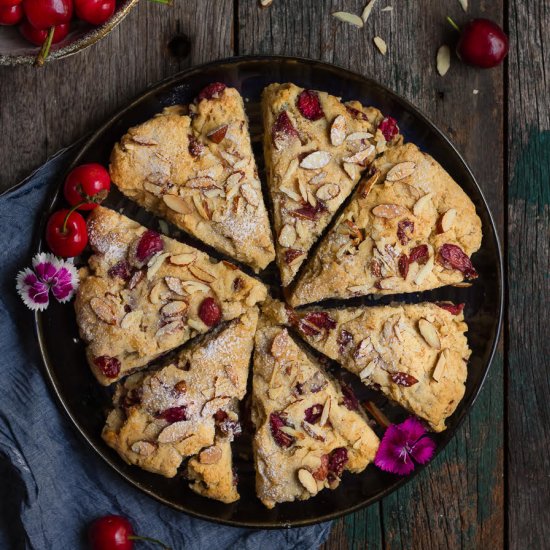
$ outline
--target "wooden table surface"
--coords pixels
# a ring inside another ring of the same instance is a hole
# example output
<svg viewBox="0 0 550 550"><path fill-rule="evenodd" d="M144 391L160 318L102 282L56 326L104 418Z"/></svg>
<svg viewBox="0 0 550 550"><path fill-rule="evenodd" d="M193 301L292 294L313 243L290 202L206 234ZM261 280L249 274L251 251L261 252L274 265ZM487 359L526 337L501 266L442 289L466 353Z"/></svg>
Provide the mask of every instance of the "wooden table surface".
<svg viewBox="0 0 550 550"><path fill-rule="evenodd" d="M0 190L10 188L56 151L94 129L107 117L150 84L194 64L239 54L276 54L305 56L332 62L375 79L409 99L435 121L463 153L481 185L495 218L506 255L508 273L506 327L488 379L472 412L447 449L420 476L378 504L336 522L325 548L497 549L504 546L532 550L550 547L550 409L549 344L550 268L550 4L545 0L470 0L469 14L465 14L456 0L379 0L366 27L360 30L335 21L329 14L340 9L360 14L366 0L275 0L270 8L260 8L255 0L176 0L171 7L143 1L106 39L76 56L36 69L28 67L0 68L0 129L2 138ZM435 56L439 44L453 41L453 32L445 23L445 15L452 15L459 25L474 16L487 16L501 23L511 36L510 56L502 67L483 71L464 66L455 59L444 79L436 73ZM371 43L375 34L384 38L390 49L383 57ZM393 5L393 12L381 12L386 5Z"/></svg>

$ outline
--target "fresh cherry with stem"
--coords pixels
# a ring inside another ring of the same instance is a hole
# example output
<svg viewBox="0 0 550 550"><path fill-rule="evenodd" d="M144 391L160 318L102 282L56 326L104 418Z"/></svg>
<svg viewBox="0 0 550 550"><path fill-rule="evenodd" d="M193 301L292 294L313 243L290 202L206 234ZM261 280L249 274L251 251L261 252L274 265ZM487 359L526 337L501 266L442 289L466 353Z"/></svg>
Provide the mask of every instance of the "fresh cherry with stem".
<svg viewBox="0 0 550 550"><path fill-rule="evenodd" d="M80 210L90 210L94 209L105 200L109 192L111 183L109 173L102 165L95 163L89 163L75 167L68 175L64 184L64 194L66 199L71 206L76 206Z"/></svg>
<svg viewBox="0 0 550 550"><path fill-rule="evenodd" d="M138 536L134 534L133 528L128 519L118 515L108 515L94 520L90 525L88 533L91 550L132 550L135 540L141 540L153 543L161 546L166 550L171 550L161 542L153 538Z"/></svg>
<svg viewBox="0 0 550 550"><path fill-rule="evenodd" d="M491 20L482 18L474 19L465 24L462 29L448 16L447 20L452 27L460 33L459 40L456 47L457 56L463 61L468 64L482 68L491 68L501 63L508 53L509 47L509 40L507 36L499 25Z"/></svg>
<svg viewBox="0 0 550 550"><path fill-rule="evenodd" d="M49 219L46 226L46 241L51 251L56 255L64 258L75 257L82 253L88 242L88 237L86 223L83 217L76 210L79 204L70 209L63 209L55 212Z"/></svg>
<svg viewBox="0 0 550 550"><path fill-rule="evenodd" d="M48 31L47 37L43 44L35 62L37 66L42 66L49 53L53 38L56 26L69 23L72 17L73 11L73 5L72 0L23 0L23 6L27 20L35 29Z"/></svg>
<svg viewBox="0 0 550 550"><path fill-rule="evenodd" d="M101 25L111 17L115 10L116 4L115 0L74 0L75 11L78 18L93 25Z"/></svg>
<svg viewBox="0 0 550 550"><path fill-rule="evenodd" d="M33 44L40 46L44 43L48 35L48 31L35 29L28 21L23 21L19 27L19 31L25 39ZM63 24L55 27L52 39L52 44L58 43L66 37L69 31L69 24Z"/></svg>

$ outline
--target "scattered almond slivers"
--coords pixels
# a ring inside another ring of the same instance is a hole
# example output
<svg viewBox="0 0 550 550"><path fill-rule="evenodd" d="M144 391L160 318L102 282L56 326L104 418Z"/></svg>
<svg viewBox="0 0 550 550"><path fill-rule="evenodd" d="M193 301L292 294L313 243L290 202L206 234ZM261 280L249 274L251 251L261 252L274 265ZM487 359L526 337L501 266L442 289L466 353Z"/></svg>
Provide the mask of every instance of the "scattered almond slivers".
<svg viewBox="0 0 550 550"><path fill-rule="evenodd" d="M382 55L386 55L387 51L387 45L385 41L380 37L379 36L375 36L373 40L375 45L381 53Z"/></svg>
<svg viewBox="0 0 550 550"><path fill-rule="evenodd" d="M331 13L334 17L341 21L352 25L358 28L362 28L364 25L363 19L357 15L347 12L342 11L338 12Z"/></svg>
<svg viewBox="0 0 550 550"><path fill-rule="evenodd" d="M451 52L449 46L443 45L438 49L436 61L437 66L437 70L440 76L445 76L448 71L450 67Z"/></svg>
<svg viewBox="0 0 550 550"><path fill-rule="evenodd" d="M363 21L363 23L366 23L368 19L377 0L370 0L367 4L363 10L361 17Z"/></svg>
<svg viewBox="0 0 550 550"><path fill-rule="evenodd" d="M467 12L468 8L468 0L458 0L464 12Z"/></svg>

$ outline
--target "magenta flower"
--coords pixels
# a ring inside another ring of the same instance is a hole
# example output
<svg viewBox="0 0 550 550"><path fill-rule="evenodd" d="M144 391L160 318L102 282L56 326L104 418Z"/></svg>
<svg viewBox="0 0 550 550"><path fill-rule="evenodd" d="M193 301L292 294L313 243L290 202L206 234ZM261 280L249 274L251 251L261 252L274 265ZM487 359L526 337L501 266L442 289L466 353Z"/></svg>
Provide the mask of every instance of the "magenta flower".
<svg viewBox="0 0 550 550"><path fill-rule="evenodd" d="M432 458L437 444L430 438L421 422L414 417L410 417L402 423L388 426L377 451L374 462L376 466L385 471L399 475L409 475L415 468L415 463L425 464Z"/></svg>
<svg viewBox="0 0 550 550"><path fill-rule="evenodd" d="M64 303L70 300L76 291L79 281L77 271L71 260L63 260L49 253L38 253L33 259L32 263L33 269L26 268L18 273L16 279L16 288L26 306L33 310L45 310L49 304L49 296L50 290L59 303Z"/></svg>

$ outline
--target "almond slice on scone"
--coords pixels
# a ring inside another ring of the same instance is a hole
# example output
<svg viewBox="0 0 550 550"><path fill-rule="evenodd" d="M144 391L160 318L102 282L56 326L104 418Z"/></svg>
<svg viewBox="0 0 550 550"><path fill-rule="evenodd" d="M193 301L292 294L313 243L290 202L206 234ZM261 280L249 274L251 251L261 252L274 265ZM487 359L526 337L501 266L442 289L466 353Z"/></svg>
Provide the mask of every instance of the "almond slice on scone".
<svg viewBox="0 0 550 550"><path fill-rule="evenodd" d="M177 355L170 364L156 370L136 373L117 384L113 401L114 407L107 419L102 435L104 440L128 463L167 477L174 477L185 458L190 456L189 473L192 489L205 496L226 502L233 502L239 498L231 466L231 442L241 431L238 414L238 403L245 396L250 358L258 316L258 308L252 308L247 313L213 333L205 335Z"/></svg>
<svg viewBox="0 0 550 550"><path fill-rule="evenodd" d="M267 316L262 316L256 333L253 371L252 418L256 428L253 446L256 469L256 493L267 508L273 508L277 503L308 499L324 489L337 487L344 469L354 473L362 472L374 458L379 441L356 404L345 398L338 383L327 374L319 364L299 347L284 327L271 323Z"/></svg>
<svg viewBox="0 0 550 550"><path fill-rule="evenodd" d="M462 307L449 304L420 303L422 304L363 307L359 308L298 310L286 316L286 321L296 327L302 336L311 346L342 365L346 369L358 376L364 384L380 389L385 395L408 411L423 419L436 431L445 430L445 421L455 410L464 395L467 372L467 361L471 354L465 334L467 329L462 312ZM280 321L284 319L285 313L281 307L277 310L272 309Z"/></svg>
<svg viewBox="0 0 550 550"><path fill-rule="evenodd" d="M463 190L435 160L411 143L389 149L372 164L368 174L358 187L354 195L305 268L290 298L292 305L311 303L329 298L345 298L368 294L391 294L422 291L453 284L478 277L469 257L480 248L482 236L482 228L473 203Z"/></svg>
<svg viewBox="0 0 550 550"><path fill-rule="evenodd" d="M100 383L107 385L145 365L160 355L179 346L196 335L207 332L222 321L234 319L244 313L248 308L265 299L267 290L263 284L225 262L216 262L203 252L157 233L107 208L99 207L92 211L88 219L89 243L94 253L89 259L87 268L82 268L79 273L81 282L75 301L76 317L82 339L86 344L86 354L91 368Z"/></svg>
<svg viewBox="0 0 550 550"><path fill-rule="evenodd" d="M359 102L344 103L338 98L323 92L302 89L292 83L271 85L264 89L262 100L264 131L264 152L269 190L272 198L277 260L283 286L287 286L293 279L308 253L339 207L352 191L366 167L389 145L399 144L403 140L394 119L386 118L376 109L362 106Z"/></svg>
<svg viewBox="0 0 550 550"><path fill-rule="evenodd" d="M115 146L112 152L110 170L112 180L124 194L142 206L225 254L251 266L257 271L263 270L275 257L270 227L251 146L247 119L239 92L220 83L213 83L202 90L195 102L186 109L169 108L153 118L129 130Z"/></svg>

